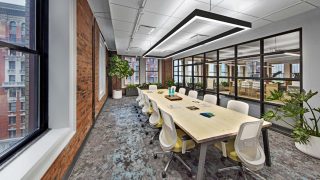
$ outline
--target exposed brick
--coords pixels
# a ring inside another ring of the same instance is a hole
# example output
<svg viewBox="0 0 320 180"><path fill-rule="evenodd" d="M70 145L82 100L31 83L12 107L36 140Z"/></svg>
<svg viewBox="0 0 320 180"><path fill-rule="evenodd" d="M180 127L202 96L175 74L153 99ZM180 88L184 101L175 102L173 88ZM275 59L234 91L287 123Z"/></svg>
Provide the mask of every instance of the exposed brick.
<svg viewBox="0 0 320 180"><path fill-rule="evenodd" d="M161 61L162 65L162 83L164 86L167 80L171 80L173 79L172 68L173 67L172 64L172 60L170 57L169 59L165 59Z"/></svg>

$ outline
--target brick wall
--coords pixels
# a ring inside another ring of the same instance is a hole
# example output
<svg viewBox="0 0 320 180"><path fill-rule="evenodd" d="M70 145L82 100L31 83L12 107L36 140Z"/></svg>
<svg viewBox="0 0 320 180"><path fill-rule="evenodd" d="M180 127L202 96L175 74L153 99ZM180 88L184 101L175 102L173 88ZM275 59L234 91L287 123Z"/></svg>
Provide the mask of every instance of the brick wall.
<svg viewBox="0 0 320 180"><path fill-rule="evenodd" d="M43 179L62 179L70 166L75 156L93 123L93 105L92 107L94 93L95 95L95 114L97 114L100 110L107 97L107 91L105 96L99 101L97 97L98 95L97 91L99 86L99 29L96 29L94 34L97 38L95 49L95 64L93 67L93 58L92 54L93 36L92 27L93 23L93 15L86 0L78 0L77 3L77 124L77 128L75 136L71 140L69 144L65 148L57 158L42 178ZM94 88L93 90L93 82L95 81ZM109 84L107 80L105 84ZM93 77L93 72L95 73Z"/></svg>
<svg viewBox="0 0 320 180"><path fill-rule="evenodd" d="M165 85L166 85L166 81L168 80L172 80L173 78L172 70L173 66L172 64L172 60L171 58L169 59L164 59L161 61L162 65L162 70L161 74L162 78L162 84Z"/></svg>

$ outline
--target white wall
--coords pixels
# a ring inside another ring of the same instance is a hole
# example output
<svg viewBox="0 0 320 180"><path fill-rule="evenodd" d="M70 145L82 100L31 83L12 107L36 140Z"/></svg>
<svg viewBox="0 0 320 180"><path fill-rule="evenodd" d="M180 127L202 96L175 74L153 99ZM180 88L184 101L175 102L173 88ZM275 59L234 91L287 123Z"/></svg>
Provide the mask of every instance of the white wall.
<svg viewBox="0 0 320 180"><path fill-rule="evenodd" d="M269 24L265 26L255 29L249 30L219 41L210 45L202 47L186 53L174 57L175 59L188 56L207 51L212 50L231 45L251 40L270 35L294 29L302 27L303 35L302 37L303 41L303 88L307 90L320 91L320 81L318 77L320 76L320 8L312 11L299 15L283 20ZM320 95L312 101L313 105L320 106Z"/></svg>

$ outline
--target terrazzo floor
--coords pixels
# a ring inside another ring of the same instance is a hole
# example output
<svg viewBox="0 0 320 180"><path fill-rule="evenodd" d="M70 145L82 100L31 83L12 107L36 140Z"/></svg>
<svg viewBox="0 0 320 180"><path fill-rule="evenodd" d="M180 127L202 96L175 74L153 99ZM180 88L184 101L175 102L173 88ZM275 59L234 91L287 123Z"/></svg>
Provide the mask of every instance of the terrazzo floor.
<svg viewBox="0 0 320 180"><path fill-rule="evenodd" d="M95 123L93 128L75 165L69 179L83 179L87 180L102 179L125 179L162 179L161 173L168 160L168 156L160 156L156 159L153 158L152 153L161 150L159 142L155 141L151 146L149 143L153 129L148 127L142 128L135 109L135 97L125 97L120 100L114 100L110 98L107 102ZM267 179L281 180L304 179L320 179L320 160L308 156L300 152L295 148L293 140L288 137L273 131L269 131L269 137L272 162L272 166L264 168L257 172ZM234 171L230 171L224 174L222 178L218 178L215 173L217 169L235 164L228 160L224 163L220 161L220 152L212 147L208 147L205 170L206 179L244 179ZM172 179L177 180L181 179L185 180L191 178L187 176L187 170L177 161L173 161L167 173L167 179ZM199 152L199 145L190 154L181 157L191 166L195 175L197 168ZM250 174L246 174L248 179L254 179ZM145 131L149 131L150 135L145 135ZM146 116L141 118L145 120Z"/></svg>

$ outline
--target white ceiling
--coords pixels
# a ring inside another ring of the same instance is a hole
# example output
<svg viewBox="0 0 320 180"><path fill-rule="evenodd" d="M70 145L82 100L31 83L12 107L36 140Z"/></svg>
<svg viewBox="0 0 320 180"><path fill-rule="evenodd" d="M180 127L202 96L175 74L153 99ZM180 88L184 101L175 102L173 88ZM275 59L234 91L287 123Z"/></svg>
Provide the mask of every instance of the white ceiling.
<svg viewBox="0 0 320 180"><path fill-rule="evenodd" d="M140 56L145 52L195 9L200 9L227 16L251 22L254 28L260 27L273 22L281 20L320 7L320 0L211 0L211 8L210 5L210 0L145 0L145 6L140 9L141 15L136 26L143 25L155 27L151 34L146 34L138 32L134 32L134 28L139 14L139 8L142 7L143 0L109 0L110 11L116 46L118 54L127 55L136 55ZM221 25L212 25L202 23L200 30L199 28L201 23L198 22L190 25L190 27L182 31L155 50L151 55L158 55L162 56L178 50L197 42L189 39L196 34L202 34L210 36L223 32L229 28ZM202 39L200 36L196 39Z"/></svg>

